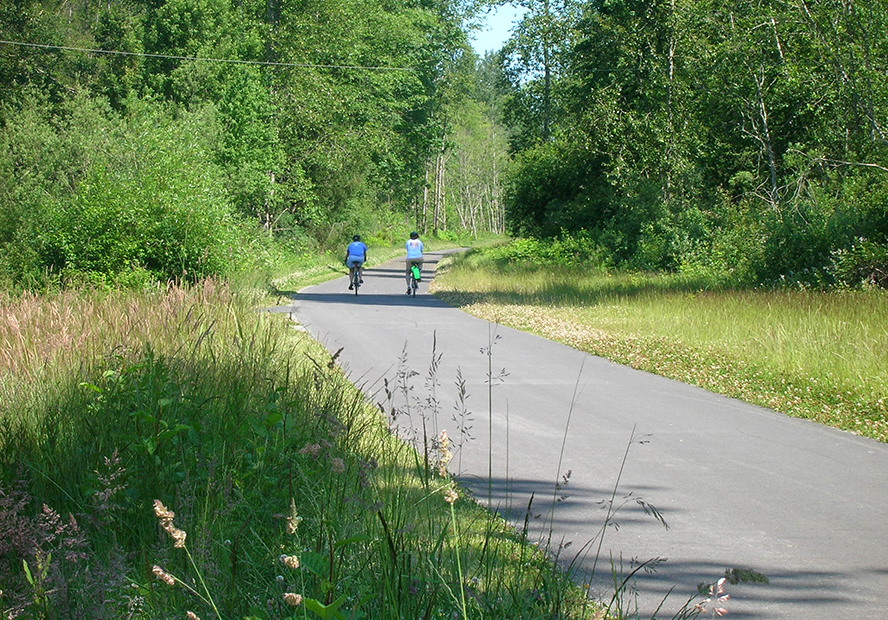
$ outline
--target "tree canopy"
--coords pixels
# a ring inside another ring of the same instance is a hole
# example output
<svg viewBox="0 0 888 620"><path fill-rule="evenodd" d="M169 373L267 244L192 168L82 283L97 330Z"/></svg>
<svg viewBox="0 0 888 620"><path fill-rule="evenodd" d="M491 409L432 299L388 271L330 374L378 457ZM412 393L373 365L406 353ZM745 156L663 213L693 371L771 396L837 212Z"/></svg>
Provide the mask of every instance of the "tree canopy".
<svg viewBox="0 0 888 620"><path fill-rule="evenodd" d="M585 230L620 263L644 269L717 269L739 282L775 281L782 278L824 285L843 278L842 272L885 285L888 230L888 144L884 130L888 117L888 73L884 61L888 37L888 4L882 1L766 2L600 0L577 3L530 1L531 10L506 47L504 65L511 80L511 109L522 140L515 143L518 163L505 199L513 231L548 236ZM557 5L562 8L556 37L531 37L540 19ZM524 52L528 36L538 46L551 45L550 60ZM519 75L508 70L517 65L525 67Z"/></svg>
<svg viewBox="0 0 888 620"><path fill-rule="evenodd" d="M355 232L385 234L415 228L435 234L490 231L545 237L579 235L615 265L641 269L708 270L739 284L785 280L816 284L888 281L888 67L888 4L883 0L728 2L724 0L519 0L525 13L501 51L480 59L469 49L467 32L485 10L501 0L170 0L62 3L22 0L0 8L0 80L0 277L17 284L76 273L94 277L196 277L233 268L259 230L262 236L301 246L334 246ZM201 232L196 236L182 225L184 212Z"/></svg>
<svg viewBox="0 0 888 620"><path fill-rule="evenodd" d="M0 215L0 270L13 282L79 273L101 278L134 270L162 278L202 275L232 267L252 228L302 245L332 245L356 232L374 232L394 226L446 229L446 196L468 196L465 190L444 185L444 167L456 145L477 134L478 127L467 127L457 142L454 117L481 126L485 121L459 108L474 79L476 57L469 51L465 26L474 8L462 0L237 0L171 0L59 3L43 0L25 0L0 7L0 77L4 85L0 97ZM485 207L480 182L463 157L464 182L475 185L459 219L468 228L482 221L502 227L502 217L485 216L472 225L472 212ZM441 188L435 203L428 189L436 184Z"/></svg>

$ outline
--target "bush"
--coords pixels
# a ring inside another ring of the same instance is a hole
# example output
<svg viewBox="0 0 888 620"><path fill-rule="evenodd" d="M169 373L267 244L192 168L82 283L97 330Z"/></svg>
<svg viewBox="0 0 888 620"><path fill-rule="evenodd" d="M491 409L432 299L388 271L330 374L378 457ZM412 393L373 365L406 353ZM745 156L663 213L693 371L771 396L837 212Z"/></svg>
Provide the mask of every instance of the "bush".
<svg viewBox="0 0 888 620"><path fill-rule="evenodd" d="M545 143L526 151L519 156L510 178L504 201L510 229L518 235L537 235L555 237L563 230L593 229L603 225L612 217L613 191L604 176L603 163L580 148L567 144Z"/></svg>
<svg viewBox="0 0 888 620"><path fill-rule="evenodd" d="M553 239L519 238L507 244L497 246L483 250L484 254L500 262L529 262L542 265L583 266L604 270L612 266L607 252L591 232L585 231L573 233L562 231L561 235Z"/></svg>
<svg viewBox="0 0 888 620"><path fill-rule="evenodd" d="M888 245L871 241L861 237L848 248L838 250L832 253L832 263L829 270L837 282L849 287L872 286L888 289Z"/></svg>
<svg viewBox="0 0 888 620"><path fill-rule="evenodd" d="M1 170L16 170L26 180L0 203L0 243L5 251L0 265L18 285L51 280L50 273L65 281L116 282L133 279L133 273L148 272L160 280L183 278L194 280L204 276L232 271L239 262L239 247L245 228L233 215L227 198L225 172L212 161L212 146L219 132L213 108L186 113L155 105L131 103L129 118L121 118L101 100L79 95L53 116L44 107L42 118L33 110L12 115L3 131L3 142L11 147Z"/></svg>

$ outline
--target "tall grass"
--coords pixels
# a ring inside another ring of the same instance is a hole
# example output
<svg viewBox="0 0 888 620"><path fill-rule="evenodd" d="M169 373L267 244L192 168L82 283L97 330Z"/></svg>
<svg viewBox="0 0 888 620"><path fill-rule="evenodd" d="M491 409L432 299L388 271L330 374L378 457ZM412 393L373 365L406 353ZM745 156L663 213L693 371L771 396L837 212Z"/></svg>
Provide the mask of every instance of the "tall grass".
<svg viewBox="0 0 888 620"><path fill-rule="evenodd" d="M59 296L6 298L0 306L0 607L5 615L44 618L192 618L500 618L589 617L586 600L538 549L527 545L497 517L461 497L449 476L435 467L443 448L439 442L419 453L393 435L385 420L344 377L328 354L306 336L291 329L283 317L255 311L254 298L215 280L196 285L159 287L148 291L67 292Z"/></svg>
<svg viewBox="0 0 888 620"><path fill-rule="evenodd" d="M508 261L481 253L457 259L437 276L434 286L438 296L483 318L536 332L599 355L793 415L808 418L888 442L888 298L884 291L870 290L822 292L809 290L730 290L703 279L679 275L609 274L595 269Z"/></svg>

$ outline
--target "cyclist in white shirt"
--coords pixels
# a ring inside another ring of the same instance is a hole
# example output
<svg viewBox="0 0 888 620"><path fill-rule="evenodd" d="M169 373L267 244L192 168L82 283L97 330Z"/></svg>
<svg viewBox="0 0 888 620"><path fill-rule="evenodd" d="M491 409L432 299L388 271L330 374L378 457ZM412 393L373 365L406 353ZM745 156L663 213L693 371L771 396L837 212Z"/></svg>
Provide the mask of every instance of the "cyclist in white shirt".
<svg viewBox="0 0 888 620"><path fill-rule="evenodd" d="M406 250L406 269L407 295L411 294L412 273L410 268L415 264L421 272L423 261L423 244L417 232L411 232L410 237L405 244Z"/></svg>

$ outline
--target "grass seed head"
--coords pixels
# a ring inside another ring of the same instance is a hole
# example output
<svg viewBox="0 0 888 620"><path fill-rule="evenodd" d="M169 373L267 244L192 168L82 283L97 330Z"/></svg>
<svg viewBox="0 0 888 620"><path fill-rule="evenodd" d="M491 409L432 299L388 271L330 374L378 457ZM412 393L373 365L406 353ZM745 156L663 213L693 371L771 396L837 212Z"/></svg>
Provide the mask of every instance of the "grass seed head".
<svg viewBox="0 0 888 620"><path fill-rule="evenodd" d="M173 586L175 585L175 578L171 575L165 571L160 566L154 565L152 569L153 574L160 580L168 585Z"/></svg>
<svg viewBox="0 0 888 620"><path fill-rule="evenodd" d="M171 525L173 520L175 517L175 513L165 507L163 503L159 500L155 498L154 503L154 511L162 526L166 529L168 525Z"/></svg>

